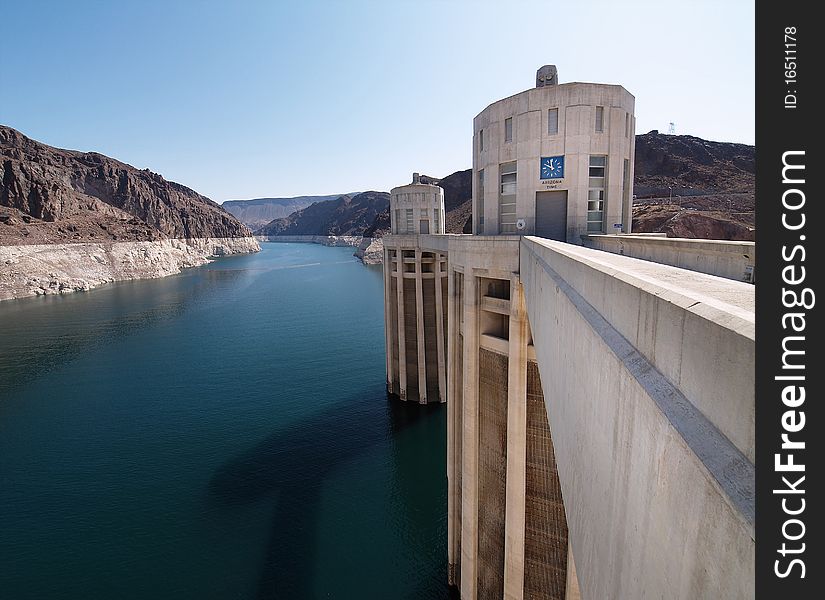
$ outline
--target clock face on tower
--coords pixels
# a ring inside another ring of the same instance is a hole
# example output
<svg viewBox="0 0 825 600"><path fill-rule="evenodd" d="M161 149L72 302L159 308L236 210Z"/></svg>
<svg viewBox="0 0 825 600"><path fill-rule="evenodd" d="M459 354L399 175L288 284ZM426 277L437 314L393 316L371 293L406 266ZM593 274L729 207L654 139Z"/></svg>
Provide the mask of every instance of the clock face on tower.
<svg viewBox="0 0 825 600"><path fill-rule="evenodd" d="M557 179L564 178L564 156L557 156L553 157L542 157L540 160L540 179Z"/></svg>

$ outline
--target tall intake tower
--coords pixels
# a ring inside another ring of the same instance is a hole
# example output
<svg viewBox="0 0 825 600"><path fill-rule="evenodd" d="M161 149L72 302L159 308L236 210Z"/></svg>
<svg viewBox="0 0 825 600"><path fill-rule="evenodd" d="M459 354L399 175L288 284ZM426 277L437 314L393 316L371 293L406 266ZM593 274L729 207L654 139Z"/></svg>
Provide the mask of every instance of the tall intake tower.
<svg viewBox="0 0 825 600"><path fill-rule="evenodd" d="M385 245L384 267L385 287L385 323L388 391L404 400L414 400L421 403L446 401L446 352L445 347L447 292L447 270L446 253L423 251L416 242L420 234L444 234L445 218L443 188L422 182L418 173L413 173L413 183L391 189L390 207L392 243Z"/></svg>

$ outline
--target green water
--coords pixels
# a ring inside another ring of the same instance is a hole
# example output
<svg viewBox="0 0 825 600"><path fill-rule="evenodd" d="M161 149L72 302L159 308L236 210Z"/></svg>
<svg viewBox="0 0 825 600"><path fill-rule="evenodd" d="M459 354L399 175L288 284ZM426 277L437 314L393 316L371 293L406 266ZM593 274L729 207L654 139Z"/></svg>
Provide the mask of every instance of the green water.
<svg viewBox="0 0 825 600"><path fill-rule="evenodd" d="M165 279L111 284L88 293L0 302L0 599L446 598L446 549L445 407L409 405L388 398L384 392L383 299L381 270L354 260L351 249L304 244L264 244L261 254L229 258Z"/></svg>

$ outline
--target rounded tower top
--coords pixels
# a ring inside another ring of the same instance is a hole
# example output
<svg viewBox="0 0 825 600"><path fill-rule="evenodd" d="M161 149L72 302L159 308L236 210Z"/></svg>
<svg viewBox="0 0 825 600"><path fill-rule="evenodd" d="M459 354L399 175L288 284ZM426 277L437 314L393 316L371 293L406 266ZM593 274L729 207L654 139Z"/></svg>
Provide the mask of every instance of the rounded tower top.
<svg viewBox="0 0 825 600"><path fill-rule="evenodd" d="M415 171L412 178L412 183L393 188L390 193L390 203L391 233L396 234L440 234L445 232L444 225L445 214L444 209L444 192L440 186L429 183L422 183L422 176Z"/></svg>

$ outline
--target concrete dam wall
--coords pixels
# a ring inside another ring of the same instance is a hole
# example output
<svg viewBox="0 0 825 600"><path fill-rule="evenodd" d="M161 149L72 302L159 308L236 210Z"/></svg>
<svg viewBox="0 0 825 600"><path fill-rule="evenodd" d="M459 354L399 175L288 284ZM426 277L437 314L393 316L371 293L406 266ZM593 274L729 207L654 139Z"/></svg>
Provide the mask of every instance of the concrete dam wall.
<svg viewBox="0 0 825 600"><path fill-rule="evenodd" d="M521 244L520 271L535 339L537 361L546 386L545 404L552 430L573 555L583 598L751 598L754 593L754 405L753 392L754 330L752 285L536 238L525 238Z"/></svg>
<svg viewBox="0 0 825 600"><path fill-rule="evenodd" d="M753 285L541 238L515 236L387 235L384 248L388 391L410 401L447 401L448 555L450 583L458 587L462 598L746 598L753 595L753 424Z"/></svg>

